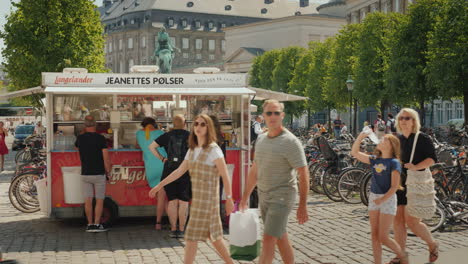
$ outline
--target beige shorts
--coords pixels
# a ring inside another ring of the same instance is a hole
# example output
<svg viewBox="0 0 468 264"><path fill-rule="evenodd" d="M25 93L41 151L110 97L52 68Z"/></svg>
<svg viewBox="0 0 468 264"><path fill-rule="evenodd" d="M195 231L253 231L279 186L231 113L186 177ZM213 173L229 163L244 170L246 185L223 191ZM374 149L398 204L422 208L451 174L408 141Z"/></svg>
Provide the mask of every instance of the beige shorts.
<svg viewBox="0 0 468 264"><path fill-rule="evenodd" d="M396 215L397 207L397 198L396 194L393 195L388 199L384 202L379 205L374 204L374 200L384 196L384 194L376 194L371 192L369 196L369 200L368 211L372 211L376 210L383 214Z"/></svg>
<svg viewBox="0 0 468 264"><path fill-rule="evenodd" d="M84 198L91 198L95 197L97 199L104 199L105 197L106 181L106 176L104 175L81 175L82 182L82 186L83 194Z"/></svg>

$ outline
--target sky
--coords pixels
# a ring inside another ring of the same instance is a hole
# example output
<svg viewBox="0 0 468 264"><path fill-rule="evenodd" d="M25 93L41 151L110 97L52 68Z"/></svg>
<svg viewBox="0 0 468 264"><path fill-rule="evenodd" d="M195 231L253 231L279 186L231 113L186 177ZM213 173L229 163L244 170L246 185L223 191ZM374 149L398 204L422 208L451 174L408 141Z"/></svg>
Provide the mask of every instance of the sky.
<svg viewBox="0 0 468 264"><path fill-rule="evenodd" d="M4 25L6 21L5 16L9 14L12 6L10 2L17 2L20 0L0 0L0 29L3 30L3 25ZM327 0L312 0L309 2L318 3L325 3L329 1ZM102 5L103 0L93 0L94 3L98 6ZM0 49L1 51L4 47L3 41L1 38L0 41ZM3 62L3 58L0 53L0 63ZM262 0L250 0L253 1L264 1ZM298 0L287 0L290 1L300 1Z"/></svg>

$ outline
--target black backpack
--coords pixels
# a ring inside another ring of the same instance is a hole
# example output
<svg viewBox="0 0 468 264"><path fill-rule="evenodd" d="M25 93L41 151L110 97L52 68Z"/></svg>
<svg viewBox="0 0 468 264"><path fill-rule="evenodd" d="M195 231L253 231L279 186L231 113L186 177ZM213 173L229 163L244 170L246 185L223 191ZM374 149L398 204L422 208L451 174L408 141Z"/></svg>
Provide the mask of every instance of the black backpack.
<svg viewBox="0 0 468 264"><path fill-rule="evenodd" d="M177 168L182 162L183 161L188 150L188 139L187 134L183 133L174 133L169 137L169 141L167 147L168 160L168 164L169 168Z"/></svg>
<svg viewBox="0 0 468 264"><path fill-rule="evenodd" d="M254 126L256 122L253 122L251 126L250 132L251 142L255 141L256 140L258 136L255 132L255 128Z"/></svg>
<svg viewBox="0 0 468 264"><path fill-rule="evenodd" d="M324 159L328 161L334 161L338 159L338 156L336 152L335 152L330 144L330 143L325 137L321 136L317 139L319 149Z"/></svg>

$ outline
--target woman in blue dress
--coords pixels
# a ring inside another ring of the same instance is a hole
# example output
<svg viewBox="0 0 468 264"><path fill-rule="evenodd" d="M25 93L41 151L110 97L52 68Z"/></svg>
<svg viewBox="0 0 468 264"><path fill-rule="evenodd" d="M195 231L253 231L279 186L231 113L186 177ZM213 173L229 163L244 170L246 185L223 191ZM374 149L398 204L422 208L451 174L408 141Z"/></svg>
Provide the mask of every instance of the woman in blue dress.
<svg viewBox="0 0 468 264"><path fill-rule="evenodd" d="M157 125L155 119L149 117L145 117L141 123L142 129L136 132L136 136L137 142L143 153L143 158L145 166L146 178L150 187L152 188L160 182L163 170L163 162L154 156L148 147L156 139L164 133L163 131L159 130ZM158 193L157 200L156 224L155 229L160 230L161 228L161 219L165 209L166 205L166 196L165 192L161 192L163 193ZM168 157L163 147L158 148L158 150L164 157Z"/></svg>

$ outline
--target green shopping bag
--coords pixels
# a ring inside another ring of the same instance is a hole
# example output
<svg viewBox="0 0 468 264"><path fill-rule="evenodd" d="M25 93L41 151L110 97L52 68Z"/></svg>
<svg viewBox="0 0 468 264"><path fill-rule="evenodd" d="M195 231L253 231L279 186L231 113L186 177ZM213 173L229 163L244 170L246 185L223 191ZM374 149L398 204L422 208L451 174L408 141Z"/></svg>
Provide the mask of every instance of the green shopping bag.
<svg viewBox="0 0 468 264"><path fill-rule="evenodd" d="M261 238L260 233L260 223L258 213L258 209L249 209L244 212L239 211L230 215L229 236L231 258L238 260L243 260L252 261L260 255Z"/></svg>

